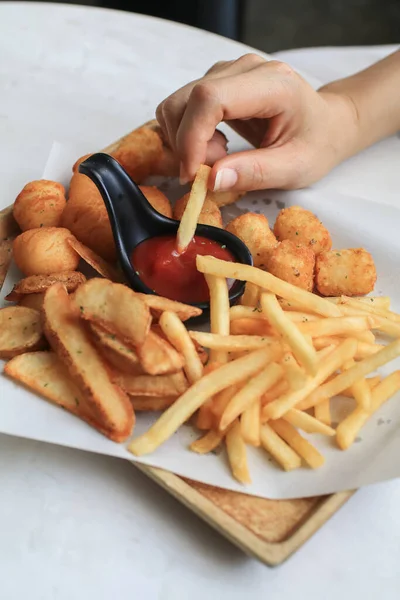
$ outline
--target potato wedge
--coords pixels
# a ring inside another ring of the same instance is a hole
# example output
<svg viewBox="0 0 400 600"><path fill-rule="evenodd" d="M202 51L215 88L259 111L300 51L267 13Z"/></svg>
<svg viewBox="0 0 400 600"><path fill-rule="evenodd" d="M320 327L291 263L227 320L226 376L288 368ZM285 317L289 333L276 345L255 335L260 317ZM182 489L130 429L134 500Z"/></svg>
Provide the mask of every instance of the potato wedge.
<svg viewBox="0 0 400 600"><path fill-rule="evenodd" d="M65 365L72 379L83 393L96 421L102 424L110 433L110 437L116 441L122 441L130 435L134 424L134 414L133 409L126 394L112 382L105 364L100 355L92 344L84 323L77 316L71 299L62 284L55 284L46 291L43 309L44 313L44 326L45 334L53 350Z"/></svg>
<svg viewBox="0 0 400 600"><path fill-rule="evenodd" d="M160 375L156 376L144 375L140 376L130 375L116 371L112 375L113 381L130 396L167 397L172 397L176 398L186 391L189 386L183 372L167 375Z"/></svg>
<svg viewBox="0 0 400 600"><path fill-rule="evenodd" d="M18 305L21 306L31 308L40 312L42 309L44 301L44 291L43 293L39 293L25 294L19 298Z"/></svg>
<svg viewBox="0 0 400 600"><path fill-rule="evenodd" d="M13 358L4 366L4 372L10 377L23 384L33 391L41 395L54 404L59 406L82 419L108 437L115 440L106 429L96 421L82 393L72 380L68 372L56 354L50 351L26 353Z"/></svg>
<svg viewBox="0 0 400 600"><path fill-rule="evenodd" d="M156 411L158 412L166 410L172 404L176 401L176 397L164 397L136 396L131 396L130 399L132 405L135 411L148 412L152 412Z"/></svg>
<svg viewBox="0 0 400 600"><path fill-rule="evenodd" d="M66 271L47 275L32 275L24 278L15 284L12 290L5 298L8 301L13 301L18 302L24 294L26 295L45 292L49 287L55 283L62 283L66 288L68 292L73 292L82 284L86 281L86 277L81 273L77 271Z"/></svg>
<svg viewBox="0 0 400 600"><path fill-rule="evenodd" d="M117 338L115 334L111 334L106 331L100 326L94 323L89 323L90 332L91 332L93 340L97 348L106 359L108 361L116 368L132 374L143 374L144 372L140 364L136 351Z"/></svg>
<svg viewBox="0 0 400 600"><path fill-rule="evenodd" d="M79 310L82 318L100 325L110 333L114 334L126 343L141 346L145 341L150 328L151 320L150 310L140 298L130 289L124 285L113 283L107 279L93 278L78 288L74 295L74 303Z"/></svg>
<svg viewBox="0 0 400 600"><path fill-rule="evenodd" d="M183 367L185 362L183 356L166 340L153 330L150 330L143 345L137 347L137 354L140 363L145 373L152 375L160 375L179 372Z"/></svg>
<svg viewBox="0 0 400 600"><path fill-rule="evenodd" d="M1 237L0 238L0 291L2 288L2 286L8 271L12 256L12 239L6 239L1 241ZM0 222L0 228L1 226L1 220ZM1 230L0 234L1 235Z"/></svg>
<svg viewBox="0 0 400 600"><path fill-rule="evenodd" d="M8 359L26 352L43 349L46 345L39 312L31 308L15 306L0 309L0 358L4 359Z"/></svg>
<svg viewBox="0 0 400 600"><path fill-rule="evenodd" d="M115 282L121 281L117 271L114 267L92 250L73 237L67 240L69 244L85 262L91 266L94 270L105 278Z"/></svg>
<svg viewBox="0 0 400 600"><path fill-rule="evenodd" d="M185 321L191 318L197 317L202 314L202 310L196 307L155 295L138 293L136 295L142 299L143 301L149 308L153 317L158 320L163 311L175 312L179 317L181 321Z"/></svg>

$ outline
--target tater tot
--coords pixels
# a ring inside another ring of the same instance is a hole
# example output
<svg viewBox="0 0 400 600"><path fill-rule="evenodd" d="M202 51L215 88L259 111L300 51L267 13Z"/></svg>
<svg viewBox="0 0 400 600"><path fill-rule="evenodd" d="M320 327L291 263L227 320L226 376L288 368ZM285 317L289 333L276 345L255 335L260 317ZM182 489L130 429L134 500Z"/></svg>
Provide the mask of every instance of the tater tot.
<svg viewBox="0 0 400 600"><path fill-rule="evenodd" d="M198 221L199 224L203 224L210 225L216 227L223 228L223 223L221 213L217 205L212 201L206 198L201 211ZM181 220L183 214L187 204L189 196L189 193L188 193L176 201L174 208L174 219Z"/></svg>
<svg viewBox="0 0 400 600"><path fill-rule="evenodd" d="M13 255L16 265L26 276L38 274L46 274L57 273L63 271L75 271L78 265L80 258L76 251L69 245L67 240L72 237L71 232L64 228L49 227L28 230L16 237L13 243Z"/></svg>
<svg viewBox="0 0 400 600"><path fill-rule="evenodd" d="M328 231L315 215L311 212L298 206L293 206L281 210L276 220L274 228L274 233L279 241L290 240L296 244L311 248L317 256L320 252L331 250L332 245L331 237Z"/></svg>
<svg viewBox="0 0 400 600"><path fill-rule="evenodd" d="M277 245L270 253L267 263L267 268L270 273L281 279L307 291L312 291L314 280L315 254L310 248L298 245L289 240L284 240Z"/></svg>
<svg viewBox="0 0 400 600"><path fill-rule="evenodd" d="M155 167L163 155L163 146L162 141L157 132L148 127L144 126L137 129L124 138L120 145L111 154L124 168L133 180L137 183L141 182L155 171Z"/></svg>
<svg viewBox="0 0 400 600"><path fill-rule="evenodd" d="M316 259L316 274L315 281L316 287L319 293L325 296L338 296L342 295L353 296L364 295L370 293L374 288L377 276L374 262L370 253L363 248L336 250L320 253Z"/></svg>
<svg viewBox="0 0 400 600"><path fill-rule="evenodd" d="M249 212L239 216L234 219L226 226L226 230L241 239L251 252L253 259L254 266L264 269L267 267L267 261L272 249L278 244L274 234L270 229L268 220L264 215Z"/></svg>
<svg viewBox="0 0 400 600"><path fill-rule="evenodd" d="M39 180L28 183L19 194L14 202L13 215L21 230L24 231L31 229L42 227L58 226L66 203L65 192L64 186L57 182L46 180Z"/></svg>
<svg viewBox="0 0 400 600"><path fill-rule="evenodd" d="M167 217L172 218L172 208L169 200L161 190L154 186L139 186L142 192L153 207L157 211L161 214Z"/></svg>

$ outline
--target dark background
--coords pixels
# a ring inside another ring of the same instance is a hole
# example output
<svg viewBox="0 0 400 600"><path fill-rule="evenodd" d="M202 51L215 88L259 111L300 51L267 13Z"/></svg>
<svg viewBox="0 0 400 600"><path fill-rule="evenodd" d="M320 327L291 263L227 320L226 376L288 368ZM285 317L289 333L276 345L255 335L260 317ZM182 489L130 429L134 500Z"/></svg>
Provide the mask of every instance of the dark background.
<svg viewBox="0 0 400 600"><path fill-rule="evenodd" d="M269 52L292 48L315 46L362 45L400 43L400 0L114 0L73 0L69 3L107 7L143 13L189 24L239 40L259 49Z"/></svg>

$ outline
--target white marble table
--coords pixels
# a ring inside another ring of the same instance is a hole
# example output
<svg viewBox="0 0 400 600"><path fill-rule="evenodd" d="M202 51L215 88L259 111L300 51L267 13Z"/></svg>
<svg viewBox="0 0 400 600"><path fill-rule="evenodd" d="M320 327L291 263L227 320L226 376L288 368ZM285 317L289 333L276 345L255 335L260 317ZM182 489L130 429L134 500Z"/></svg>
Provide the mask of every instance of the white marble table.
<svg viewBox="0 0 400 600"><path fill-rule="evenodd" d="M234 600L244 598L329 600L358 598L394 600L400 593L400 481L395 481L361 490L299 553L279 569L271 570L246 557L126 462L0 435L0 600L105 600L118 595L125 598L177 600L224 597ZM248 50L243 46L199 31L131 14L74 7L1 2L0 13L0 193L10 201L25 181L39 177L51 144L55 138L67 141L86 140L90 147L102 146L151 116L157 102L177 86L197 76L216 60L236 57ZM390 48L282 53L282 58L315 77L315 83L352 71L386 54ZM360 162L347 166L320 185L353 186L353 192L379 193L379 179L386 182L387 197L397 195L400 173L386 172L380 149L372 149ZM375 164L374 188L353 174ZM383 147L390 152L391 140Z"/></svg>

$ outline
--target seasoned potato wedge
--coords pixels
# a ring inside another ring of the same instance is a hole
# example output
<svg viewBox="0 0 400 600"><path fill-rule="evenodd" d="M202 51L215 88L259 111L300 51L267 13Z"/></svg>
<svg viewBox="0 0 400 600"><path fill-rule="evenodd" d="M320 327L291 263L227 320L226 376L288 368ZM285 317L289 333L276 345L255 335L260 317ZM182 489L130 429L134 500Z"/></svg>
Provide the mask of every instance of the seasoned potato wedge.
<svg viewBox="0 0 400 600"><path fill-rule="evenodd" d="M180 317L181 321L185 321L191 318L197 317L202 314L202 310L199 308L166 298L151 294L145 294L137 293L136 295L142 299L145 304L149 307L153 318L158 319L163 312L166 311L174 312Z"/></svg>
<svg viewBox="0 0 400 600"><path fill-rule="evenodd" d="M17 306L12 306L0 310L0 358L4 359L8 359L26 352L42 349L47 345L44 336L39 312L30 308Z"/></svg>
<svg viewBox="0 0 400 600"><path fill-rule="evenodd" d="M113 283L107 279L94 278L78 288L74 295L74 302L81 314L82 318L100 325L107 331L113 334L126 343L136 346L140 346L145 342L151 323L150 311L141 298L125 285Z"/></svg>
<svg viewBox="0 0 400 600"><path fill-rule="evenodd" d="M104 426L110 433L110 437L116 441L122 441L130 435L134 424L134 412L126 394L111 381L108 370L102 358L92 344L84 322L76 314L76 310L64 287L60 284L55 284L46 291L43 309L44 313L44 327L46 336L54 351L66 367L71 377L84 396L96 420Z"/></svg>
<svg viewBox="0 0 400 600"><path fill-rule="evenodd" d="M111 365L125 372L132 374L143 374L144 372L142 367L140 364L138 356L135 350L117 338L117 336L108 332L98 325L94 323L89 323L89 327L95 344L98 349L101 353Z"/></svg>
<svg viewBox="0 0 400 600"><path fill-rule="evenodd" d="M72 380L68 372L56 354L50 351L38 352L26 353L13 358L4 366L4 373L50 401L82 419L108 437L110 437L110 433L100 424L96 421L82 393Z"/></svg>
<svg viewBox="0 0 400 600"><path fill-rule="evenodd" d="M131 396L130 400L135 411L163 411L173 404L176 401L175 397L156 398L158 397L140 396Z"/></svg>
<svg viewBox="0 0 400 600"><path fill-rule="evenodd" d="M69 245L76 251L78 255L98 273L107 279L116 282L120 280L116 269L95 252L83 244L74 237L68 239Z"/></svg>
<svg viewBox="0 0 400 600"><path fill-rule="evenodd" d="M115 371L112 375L113 381L122 388L125 392L131 396L169 397L178 397L189 387L186 379L182 371L175 374L154 376L146 375L139 376L129 375Z"/></svg>
<svg viewBox="0 0 400 600"><path fill-rule="evenodd" d="M80 285L86 281L86 277L81 273L77 271L67 271L45 275L31 275L21 280L15 284L11 292L4 298L9 301L19 301L22 295L34 294L44 292L52 285L55 283L62 283L69 293L75 291Z"/></svg>
<svg viewBox="0 0 400 600"><path fill-rule="evenodd" d="M168 341L159 335L154 330L150 330L144 343L137 348L137 354L141 365L144 371L151 375L161 375L171 373L176 373L181 370L184 364L184 359L182 355L176 351Z"/></svg>

